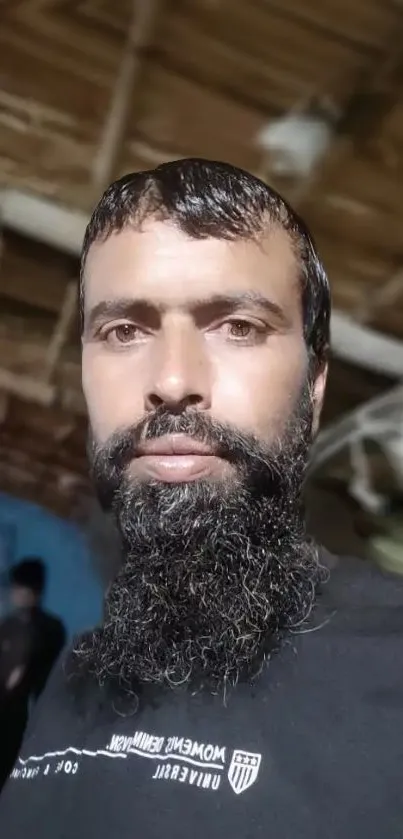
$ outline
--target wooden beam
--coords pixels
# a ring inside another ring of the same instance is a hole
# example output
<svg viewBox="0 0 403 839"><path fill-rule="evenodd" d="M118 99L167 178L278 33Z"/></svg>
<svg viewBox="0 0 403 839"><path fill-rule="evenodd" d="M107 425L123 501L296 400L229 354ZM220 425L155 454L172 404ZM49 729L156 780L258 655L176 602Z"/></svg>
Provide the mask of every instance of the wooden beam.
<svg viewBox="0 0 403 839"><path fill-rule="evenodd" d="M352 314L355 320L363 324L372 320L374 316L379 314L379 311L394 306L403 295L403 269L400 268L384 283L374 292L370 295L367 295L360 305Z"/></svg>
<svg viewBox="0 0 403 839"><path fill-rule="evenodd" d="M56 394L55 387L44 381L28 376L17 374L0 367L0 389L26 400L38 402L43 405L49 406L54 402Z"/></svg>
<svg viewBox="0 0 403 839"><path fill-rule="evenodd" d="M10 399L9 394L6 390L0 390L0 425L4 424L6 420L8 412Z"/></svg>
<svg viewBox="0 0 403 839"><path fill-rule="evenodd" d="M141 52L149 42L157 10L157 0L134 0L132 23L128 36L121 63L109 113L104 128L97 154L95 158L92 173L92 186L96 196L105 189L113 178L120 149L125 133L134 87L141 65Z"/></svg>
<svg viewBox="0 0 403 839"><path fill-rule="evenodd" d="M45 369L44 378L46 382L50 381L59 360L63 348L68 339L69 335L77 309L78 290L77 283L74 279L68 284L61 310L52 338L46 351L45 362Z"/></svg>
<svg viewBox="0 0 403 839"><path fill-rule="evenodd" d="M183 158L184 154L173 149L169 150L160 149L156 145L148 143L139 139L134 139L128 142L127 147L129 152L152 166L155 167L173 160Z"/></svg>

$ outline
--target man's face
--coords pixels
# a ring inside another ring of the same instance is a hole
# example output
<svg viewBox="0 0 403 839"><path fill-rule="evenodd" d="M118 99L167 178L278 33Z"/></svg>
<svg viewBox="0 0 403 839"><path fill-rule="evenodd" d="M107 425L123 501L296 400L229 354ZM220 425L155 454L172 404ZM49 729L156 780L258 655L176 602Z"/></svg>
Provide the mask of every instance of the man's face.
<svg viewBox="0 0 403 839"><path fill-rule="evenodd" d="M141 232L128 228L91 247L85 271L85 322L83 340L83 385L94 437L102 445L116 430L134 425L161 406L174 411L189 407L255 436L266 444L280 435L307 376L308 359L303 334L297 263L287 233L275 228L261 241L192 240L167 223L149 221ZM221 475L228 471L228 464L207 454L172 452L146 453L131 463L132 476L172 482Z"/></svg>
<svg viewBox="0 0 403 839"><path fill-rule="evenodd" d="M37 594L30 588L22 586L15 585L10 588L10 600L13 607L18 610L32 608L38 604L39 598Z"/></svg>
<svg viewBox="0 0 403 839"><path fill-rule="evenodd" d="M317 410L319 377L313 391L303 333L297 264L286 233L274 229L262 242L191 241L168 224L149 222L141 233L127 229L90 249L85 274L85 321L83 341L83 381L91 423L90 463L100 499L114 512L122 540L122 565L107 594L105 623L78 651L82 662L102 682L114 679L133 690L133 685L204 684L215 690L237 682L241 675L259 669L271 643L283 628L298 625L311 610L318 570L316 549L307 541L301 519L300 494Z"/></svg>

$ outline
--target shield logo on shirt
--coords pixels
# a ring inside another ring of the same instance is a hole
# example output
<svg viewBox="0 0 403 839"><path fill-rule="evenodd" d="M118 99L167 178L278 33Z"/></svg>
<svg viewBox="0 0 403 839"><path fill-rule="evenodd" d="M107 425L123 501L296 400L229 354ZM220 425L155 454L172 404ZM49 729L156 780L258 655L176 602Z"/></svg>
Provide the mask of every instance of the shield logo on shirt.
<svg viewBox="0 0 403 839"><path fill-rule="evenodd" d="M228 780L233 790L237 795L243 792L253 785L257 778L261 762L261 754L248 752L240 750L234 750L230 766L228 772Z"/></svg>

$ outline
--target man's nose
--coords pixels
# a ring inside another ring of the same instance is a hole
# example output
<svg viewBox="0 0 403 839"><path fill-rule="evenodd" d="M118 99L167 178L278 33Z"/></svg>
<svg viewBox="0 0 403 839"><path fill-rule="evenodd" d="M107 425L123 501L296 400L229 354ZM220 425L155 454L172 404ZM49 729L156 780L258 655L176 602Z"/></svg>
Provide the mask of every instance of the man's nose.
<svg viewBox="0 0 403 839"><path fill-rule="evenodd" d="M163 330L154 345L149 384L145 396L145 406L148 411L153 410L164 405L174 410L185 410L188 406L208 411L211 406L211 382L210 367L204 342L203 337L196 328L189 325L183 325L179 327Z"/></svg>

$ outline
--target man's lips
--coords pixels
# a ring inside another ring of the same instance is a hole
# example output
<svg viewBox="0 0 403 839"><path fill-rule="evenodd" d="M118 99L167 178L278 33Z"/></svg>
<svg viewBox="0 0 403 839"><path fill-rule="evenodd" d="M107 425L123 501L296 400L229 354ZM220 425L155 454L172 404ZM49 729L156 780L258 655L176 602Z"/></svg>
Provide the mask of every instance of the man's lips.
<svg viewBox="0 0 403 839"><path fill-rule="evenodd" d="M139 457L148 456L161 456L165 457L174 456L214 456L215 452L211 447L190 437L178 434L166 436L145 441L139 444L136 455Z"/></svg>
<svg viewBox="0 0 403 839"><path fill-rule="evenodd" d="M134 471L139 475L147 476L163 482L174 483L196 480L223 472L224 463L211 446L187 436L178 434L174 434L150 440L145 440L139 444L133 464Z"/></svg>

